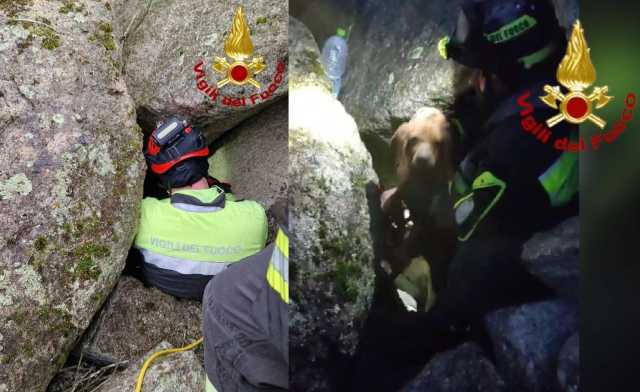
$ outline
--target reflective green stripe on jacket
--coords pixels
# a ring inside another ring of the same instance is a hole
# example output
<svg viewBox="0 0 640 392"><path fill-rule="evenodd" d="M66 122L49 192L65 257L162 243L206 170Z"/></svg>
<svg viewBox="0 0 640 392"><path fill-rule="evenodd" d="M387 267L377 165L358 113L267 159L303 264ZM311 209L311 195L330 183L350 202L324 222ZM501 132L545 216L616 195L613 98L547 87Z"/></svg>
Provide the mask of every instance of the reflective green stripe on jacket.
<svg viewBox="0 0 640 392"><path fill-rule="evenodd" d="M490 211L500 200L508 184L489 171L485 171L474 179L473 183L470 187L459 172L450 183L450 191L454 197L455 218L460 231L459 240L465 241L472 236L476 228ZM578 153L564 152L538 179L548 196L551 207L561 207L566 205L574 199L578 192L579 180L579 168ZM488 195L478 196L481 191L485 192L489 191ZM523 209L526 205L523 200Z"/></svg>
<svg viewBox="0 0 640 392"><path fill-rule="evenodd" d="M289 239L285 232L279 228L275 242L276 246L274 248L267 270L266 279L270 286L278 293L280 297L285 303L289 303L289 276L288 267L289 245Z"/></svg>
<svg viewBox="0 0 640 392"><path fill-rule="evenodd" d="M550 202L553 207L558 207L563 206L570 202L578 192L579 182L579 165L578 154L573 152L564 152L554 163L551 167L544 172L538 179L549 196Z"/></svg>
<svg viewBox="0 0 640 392"><path fill-rule="evenodd" d="M258 203L251 201L235 201L232 195L226 194L219 188L213 187L205 190L181 190L174 193L170 199L159 200L154 198L145 198L142 203L140 224L134 244L136 248L146 249L154 253L175 258L203 262L233 262L256 253L264 248L267 236L267 219L264 209Z"/></svg>

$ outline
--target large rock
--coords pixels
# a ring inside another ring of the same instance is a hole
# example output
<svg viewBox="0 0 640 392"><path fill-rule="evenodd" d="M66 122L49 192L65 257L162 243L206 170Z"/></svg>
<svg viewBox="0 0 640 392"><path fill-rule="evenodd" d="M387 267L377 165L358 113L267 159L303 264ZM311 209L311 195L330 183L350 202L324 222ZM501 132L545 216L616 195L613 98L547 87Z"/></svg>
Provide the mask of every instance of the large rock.
<svg viewBox="0 0 640 392"><path fill-rule="evenodd" d="M326 369L335 365L333 354L348 356L353 355L357 342L357 331L367 313L373 293L373 256L365 191L365 184L376 179L368 153L359 137L355 122L345 111L341 104L330 95L324 85L318 86L303 84L290 90L289 133L289 191L291 226L291 276L290 337L292 368L292 390L328 390L331 378ZM297 60L298 56L318 56L318 48L311 52L292 52L293 64L308 64ZM305 69L295 69L292 73L303 75ZM330 355L328 347L334 348L335 352ZM310 381L306 376L312 376L315 381ZM297 80L292 80L295 87Z"/></svg>
<svg viewBox="0 0 640 392"><path fill-rule="evenodd" d="M287 2L279 0L241 0L233 3L214 1L203 2L198 0L176 1L117 0L112 3L116 16L114 28L117 38L124 40L124 61L127 85L139 109L139 114L145 128L151 129L157 120L170 114L185 116L202 128L208 127L205 132L208 138L212 140L244 119L262 109L287 93ZM225 57L230 64L235 61L225 55L224 46L226 37L230 34L236 6L243 6L254 50L253 55L246 60L247 64L256 56L263 56L266 68L254 78L261 86L257 88L250 84L239 86L229 84L219 89L215 101L198 89L194 67L201 61L207 85L211 86L226 77L212 70L213 57ZM278 63L282 63L283 71L275 90L269 93L269 85L276 79ZM245 106L230 106L224 97L239 98L245 96ZM259 94L254 105L249 98L254 94Z"/></svg>
<svg viewBox="0 0 640 392"><path fill-rule="evenodd" d="M201 392L205 390L205 372L197 357L192 350L187 352L175 353L160 357L152 362L145 375L142 391L147 392ZM162 342L123 372L113 376L96 391L99 392L118 392L135 390L137 378L145 360L153 354L161 350L173 348L168 342Z"/></svg>
<svg viewBox="0 0 640 392"><path fill-rule="evenodd" d="M259 201L266 208L270 226L270 237L272 237L276 227L275 217L283 215L287 205L288 155L288 101L284 99L265 111L247 120L220 139L222 143L221 148L216 148L213 156L209 159L211 175L222 181L230 182L237 197Z"/></svg>
<svg viewBox="0 0 640 392"><path fill-rule="evenodd" d="M387 142L400 123L408 121L419 107L428 106L449 109L453 103L456 90L455 81L456 66L454 62L444 60L439 56L437 48L438 40L445 35L450 35L453 30L460 0L442 0L425 2L420 0L404 1L400 7L396 3L377 0L367 0L362 9L349 39L349 61L341 99L356 121L361 132L367 137L376 136Z"/></svg>
<svg viewBox="0 0 640 392"><path fill-rule="evenodd" d="M493 365L485 355L482 349L474 343L465 343L457 348L437 355L433 358L415 379L405 388L403 392L419 392L423 391L436 392L498 392L506 390L505 384Z"/></svg>
<svg viewBox="0 0 640 392"><path fill-rule="evenodd" d="M201 337L201 304L195 301L178 299L162 292L156 288L146 287L137 279L127 276L123 276L89 330L86 333L78 348L82 352L84 357L101 361L114 362L134 360L161 342L166 341L176 346L184 346Z"/></svg>
<svg viewBox="0 0 640 392"><path fill-rule="evenodd" d="M0 2L0 168L0 332L0 391L43 391L55 372L63 365L74 342L89 323L118 279L135 232L143 180L142 135L136 123L135 108L118 70L119 45L111 37L111 14L104 2L86 1L64 5L59 2Z"/></svg>
<svg viewBox="0 0 640 392"><path fill-rule="evenodd" d="M580 225L579 217L572 217L551 230L535 234L523 247L522 258L526 269L556 291L559 295L577 300L579 296L579 275Z"/></svg>
<svg viewBox="0 0 640 392"><path fill-rule="evenodd" d="M485 323L491 339L498 369L511 389L524 392L540 392L553 390L551 386L556 384L557 359L563 345L571 335L578 330L579 320L577 307L575 303L559 301L548 301L501 309L489 314L486 318Z"/></svg>
<svg viewBox="0 0 640 392"><path fill-rule="evenodd" d="M562 348L558 360L557 377L561 392L580 392L580 341L579 334L577 333L568 339Z"/></svg>

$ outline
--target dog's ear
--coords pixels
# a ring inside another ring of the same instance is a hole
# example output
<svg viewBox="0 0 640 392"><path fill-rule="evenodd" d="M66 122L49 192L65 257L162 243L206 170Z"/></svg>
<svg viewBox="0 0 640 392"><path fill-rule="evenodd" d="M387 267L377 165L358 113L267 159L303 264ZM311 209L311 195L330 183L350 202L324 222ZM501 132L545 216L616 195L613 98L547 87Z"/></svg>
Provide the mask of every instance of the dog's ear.
<svg viewBox="0 0 640 392"><path fill-rule="evenodd" d="M398 165L398 150L401 138L400 138L399 134L402 127L402 125L400 125L396 130L391 137L391 157L393 160L394 167Z"/></svg>
<svg viewBox="0 0 640 392"><path fill-rule="evenodd" d="M408 123L403 123L397 128L392 137L390 143L390 147L395 167L398 165L399 159L403 149L403 143L404 139L402 135L407 132L405 130Z"/></svg>

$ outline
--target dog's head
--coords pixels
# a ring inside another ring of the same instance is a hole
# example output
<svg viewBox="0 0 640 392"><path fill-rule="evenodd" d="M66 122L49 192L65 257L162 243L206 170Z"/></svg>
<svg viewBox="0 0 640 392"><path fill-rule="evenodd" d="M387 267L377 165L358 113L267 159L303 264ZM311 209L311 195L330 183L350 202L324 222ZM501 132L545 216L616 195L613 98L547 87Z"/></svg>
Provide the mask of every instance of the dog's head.
<svg viewBox="0 0 640 392"><path fill-rule="evenodd" d="M401 184L411 180L416 177L427 181L434 185L448 182L454 173L453 152L453 141L449 129L449 124L442 112L433 108L423 108L417 112L410 121L402 124L396 131L391 140L391 145L396 167L396 172Z"/></svg>

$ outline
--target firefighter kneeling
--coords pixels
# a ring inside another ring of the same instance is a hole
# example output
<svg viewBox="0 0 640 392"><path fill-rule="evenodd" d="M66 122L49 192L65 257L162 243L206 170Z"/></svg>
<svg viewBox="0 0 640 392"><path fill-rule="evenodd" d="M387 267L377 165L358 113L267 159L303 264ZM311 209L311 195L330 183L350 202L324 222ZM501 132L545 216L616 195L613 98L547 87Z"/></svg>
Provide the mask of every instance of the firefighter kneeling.
<svg viewBox="0 0 640 392"><path fill-rule="evenodd" d="M208 176L208 160L209 150L200 131L180 119L171 118L154 130L148 141L145 156L152 172L156 175L162 187L168 191L170 198L160 200L150 197L144 198L141 208L141 218L134 245L143 256L142 275L146 282L169 294L182 298L201 299L206 285L212 277L222 272L231 264L263 250L267 237L267 220L264 208L254 201L237 201L230 191L230 186Z"/></svg>

